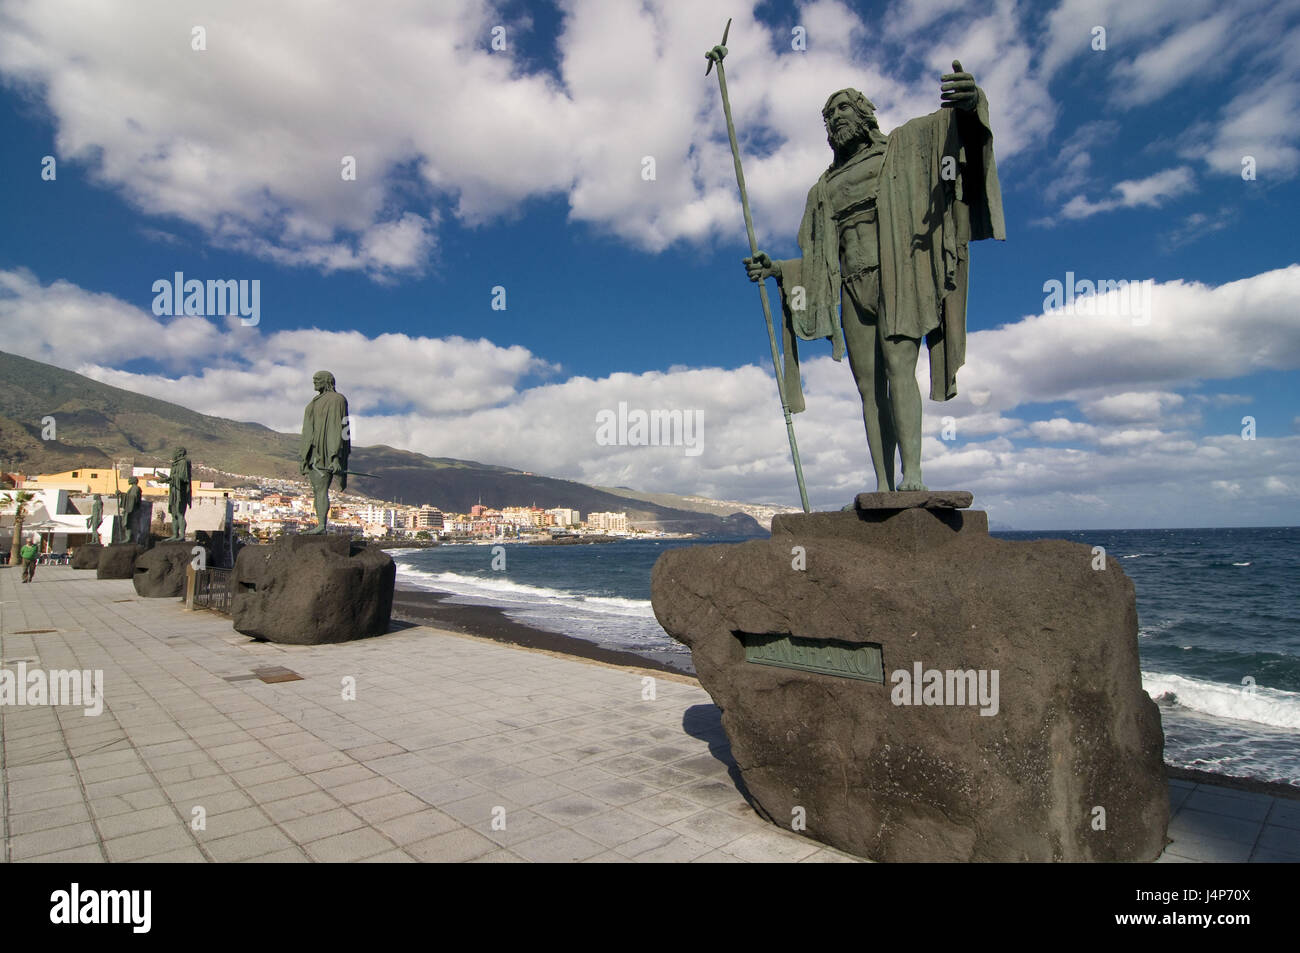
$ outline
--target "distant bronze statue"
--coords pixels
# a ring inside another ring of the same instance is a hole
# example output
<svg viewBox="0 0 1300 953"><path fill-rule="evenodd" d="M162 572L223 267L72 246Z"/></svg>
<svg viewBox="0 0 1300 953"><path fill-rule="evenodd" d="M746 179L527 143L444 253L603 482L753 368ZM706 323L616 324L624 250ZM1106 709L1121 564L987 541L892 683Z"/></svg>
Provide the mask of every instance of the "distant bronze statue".
<svg viewBox="0 0 1300 953"><path fill-rule="evenodd" d="M303 531L307 534L322 534L326 532L329 510L329 488L337 476L339 490L346 489L350 448L349 416L347 399L335 390L335 377L328 371L318 371L312 378L317 393L305 409L301 439L300 471L308 476L315 495L314 504L317 523L314 529Z"/></svg>
<svg viewBox="0 0 1300 953"><path fill-rule="evenodd" d="M183 540L186 532L185 513L192 503L191 482L191 462L188 458L186 448L175 449L168 480L169 486L168 507L172 523L173 531L168 541Z"/></svg>
<svg viewBox="0 0 1300 953"><path fill-rule="evenodd" d="M98 542L99 528L102 522L103 514L103 503L101 494L94 494L92 504L90 516L88 518L88 528L95 537L95 541Z"/></svg>
<svg viewBox="0 0 1300 953"><path fill-rule="evenodd" d="M956 396L956 371L964 364L969 241L1006 237L986 96L956 60L952 72L941 77L942 109L901 125L886 135L879 130L874 105L859 91L847 88L831 95L821 110L834 160L809 192L798 239L801 258L776 262L760 251L743 261L751 281L777 278L784 308L784 395L791 413L804 410L796 341L830 338L837 362L846 350L863 404L863 415L878 491L895 490L895 451L902 453L902 479L897 490L924 490L920 460L922 405L915 373L922 338L929 347L931 400L944 401Z"/></svg>
<svg viewBox="0 0 1300 953"><path fill-rule="evenodd" d="M124 530L128 542L143 544L144 540L139 524L142 513L141 506L141 493L138 478L133 476L128 479L128 488L124 495L120 505Z"/></svg>

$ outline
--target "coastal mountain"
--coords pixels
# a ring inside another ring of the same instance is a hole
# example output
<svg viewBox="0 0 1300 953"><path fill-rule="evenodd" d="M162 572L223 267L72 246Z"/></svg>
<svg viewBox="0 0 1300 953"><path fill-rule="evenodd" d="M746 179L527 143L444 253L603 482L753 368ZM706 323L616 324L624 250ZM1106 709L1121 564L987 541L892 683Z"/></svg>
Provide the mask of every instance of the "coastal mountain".
<svg viewBox="0 0 1300 953"><path fill-rule="evenodd" d="M722 516L738 513L747 514L765 529L769 531L773 516L780 513L799 513L803 511L798 507L786 506L767 503L753 503L715 500L697 496L685 496L668 493L649 493L637 491L626 487L598 487L603 491L625 498L652 502L673 508Z"/></svg>
<svg viewBox="0 0 1300 953"><path fill-rule="evenodd" d="M0 351L0 469L34 474L124 462L139 466L167 466L175 446L185 446L198 471L211 470L222 483L255 484L261 478L302 482L297 463L299 435L277 432L262 425L205 415L165 401L113 387L57 367ZM465 512L479 500L494 507L533 505L573 508L582 512L627 512L629 522L640 528L729 536L761 535L765 530L746 511L672 505L622 488L612 491L499 466L449 458L436 458L386 446L354 447L349 466L375 476L352 480L348 489L374 498L412 505L431 504L450 512ZM42 439L48 432L52 417L53 439Z"/></svg>

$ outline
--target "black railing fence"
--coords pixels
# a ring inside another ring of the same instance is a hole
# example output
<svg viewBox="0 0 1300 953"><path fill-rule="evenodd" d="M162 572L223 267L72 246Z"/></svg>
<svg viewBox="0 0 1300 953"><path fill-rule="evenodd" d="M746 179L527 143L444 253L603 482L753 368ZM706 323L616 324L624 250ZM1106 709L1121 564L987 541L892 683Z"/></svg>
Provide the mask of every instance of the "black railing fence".
<svg viewBox="0 0 1300 953"><path fill-rule="evenodd" d="M195 608L205 608L229 615L231 611L231 591L233 570L213 567L195 571L196 579L194 602Z"/></svg>

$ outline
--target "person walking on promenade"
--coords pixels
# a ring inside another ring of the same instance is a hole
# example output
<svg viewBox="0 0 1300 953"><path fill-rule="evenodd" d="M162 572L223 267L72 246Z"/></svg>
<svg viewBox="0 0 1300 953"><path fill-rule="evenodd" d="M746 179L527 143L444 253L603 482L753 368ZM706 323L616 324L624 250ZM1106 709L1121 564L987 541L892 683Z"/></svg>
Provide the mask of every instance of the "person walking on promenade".
<svg viewBox="0 0 1300 953"><path fill-rule="evenodd" d="M28 583L33 579L38 555L39 555L39 546L34 539L20 549L20 556L23 562L23 576L22 583Z"/></svg>

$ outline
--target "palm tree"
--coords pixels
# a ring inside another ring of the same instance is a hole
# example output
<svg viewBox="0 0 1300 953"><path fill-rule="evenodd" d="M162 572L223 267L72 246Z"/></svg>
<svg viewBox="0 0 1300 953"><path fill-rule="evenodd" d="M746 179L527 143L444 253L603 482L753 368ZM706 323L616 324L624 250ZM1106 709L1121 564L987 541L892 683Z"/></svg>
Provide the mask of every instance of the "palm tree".
<svg viewBox="0 0 1300 953"><path fill-rule="evenodd" d="M18 491L14 493L7 493L0 497L0 505L7 506L16 503L14 525L10 558L10 565L16 565L19 561L19 552L21 548L23 526L26 515L26 504L36 497L34 493L23 491Z"/></svg>

